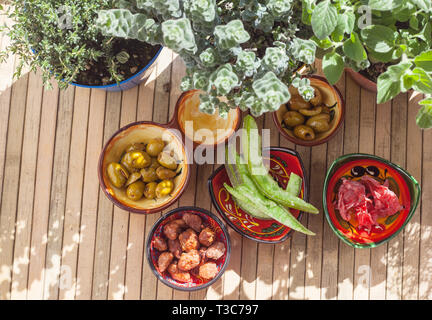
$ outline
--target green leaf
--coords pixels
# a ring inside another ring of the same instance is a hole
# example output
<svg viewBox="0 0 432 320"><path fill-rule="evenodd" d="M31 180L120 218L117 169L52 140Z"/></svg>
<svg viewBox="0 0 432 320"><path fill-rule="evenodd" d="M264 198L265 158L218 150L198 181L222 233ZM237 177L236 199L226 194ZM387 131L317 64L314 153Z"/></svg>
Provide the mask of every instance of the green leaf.
<svg viewBox="0 0 432 320"><path fill-rule="evenodd" d="M432 49L421 54L414 59L414 63L415 63L417 67L421 67L423 69L428 72L432 72Z"/></svg>
<svg viewBox="0 0 432 320"><path fill-rule="evenodd" d="M432 80L431 76L426 73L426 71L421 68L418 67L413 70L413 75L417 76L417 80L412 86L413 89L419 92L425 93L428 94L432 94Z"/></svg>
<svg viewBox="0 0 432 320"><path fill-rule="evenodd" d="M386 53L380 53L372 51L371 51L368 53L371 60L380 62L387 63L395 59L395 53L397 53L397 48L395 51L391 51Z"/></svg>
<svg viewBox="0 0 432 320"><path fill-rule="evenodd" d="M365 28L361 31L361 35L367 47L376 52L381 53L386 53L393 49L394 49L397 34L395 31L388 27L380 25L373 25Z"/></svg>
<svg viewBox="0 0 432 320"><path fill-rule="evenodd" d="M314 8L311 19L312 28L314 33L318 39L322 40L331 34L335 29L337 24L338 16L337 9L332 5L330 0L326 0L321 2Z"/></svg>
<svg viewBox="0 0 432 320"><path fill-rule="evenodd" d="M419 111L416 118L416 122L419 127L423 129L427 129L432 128L432 105L430 104L428 105L423 105L421 109Z"/></svg>
<svg viewBox="0 0 432 320"><path fill-rule="evenodd" d="M405 0L369 0L368 5L372 10L383 11L387 11L392 10L402 5Z"/></svg>
<svg viewBox="0 0 432 320"><path fill-rule="evenodd" d="M325 75L328 80L332 85L336 83L340 78L344 69L344 62L342 58L339 54L335 52L332 52L327 54L323 57L322 66Z"/></svg>
<svg viewBox="0 0 432 320"><path fill-rule="evenodd" d="M430 0L412 0L410 1L416 5L421 9L425 11L429 11L431 9L432 5Z"/></svg>
<svg viewBox="0 0 432 320"><path fill-rule="evenodd" d="M317 36L312 36L311 40L315 42L319 48L326 49L331 48L333 46L333 42L327 37L326 38L321 40L316 37Z"/></svg>
<svg viewBox="0 0 432 320"><path fill-rule="evenodd" d="M338 15L337 22L337 24L334 30L331 35L332 40L336 42L339 42L343 40L346 27L345 24L345 20L344 15Z"/></svg>
<svg viewBox="0 0 432 320"><path fill-rule="evenodd" d="M346 55L351 59L358 62L363 61L367 59L367 54L361 42L357 33L353 32L352 34L351 32L351 37L344 42L343 46L343 50Z"/></svg>
<svg viewBox="0 0 432 320"><path fill-rule="evenodd" d="M386 72L380 75L377 82L377 87L378 91L377 96L377 102L380 104L388 101L392 99L401 92L401 80L404 74L412 65L411 63L407 62L401 62L401 63L389 67Z"/></svg>

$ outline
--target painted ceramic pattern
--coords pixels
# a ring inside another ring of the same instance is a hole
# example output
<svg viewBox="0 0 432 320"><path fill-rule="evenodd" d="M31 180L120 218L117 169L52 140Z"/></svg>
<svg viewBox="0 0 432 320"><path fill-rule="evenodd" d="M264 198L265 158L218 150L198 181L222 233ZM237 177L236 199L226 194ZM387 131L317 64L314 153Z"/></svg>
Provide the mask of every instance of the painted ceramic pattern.
<svg viewBox="0 0 432 320"><path fill-rule="evenodd" d="M327 208L331 221L338 231L351 242L359 244L365 244L376 243L390 237L402 227L406 220L410 212L411 204L412 199L406 182L400 174L394 169L391 166L373 159L359 159L345 164L336 170L335 174L330 179L327 191ZM350 221L345 221L340 215L334 204L342 178L358 180L362 177L353 177L352 169L356 167L361 167L365 169L369 167L376 167L379 171L379 176L371 176L382 184L385 180L389 180L389 187L399 198L400 203L403 205L404 209L391 216L378 219L378 226L369 233L358 228L358 223L354 215Z"/></svg>
<svg viewBox="0 0 432 320"><path fill-rule="evenodd" d="M163 227L172 220L181 219L184 213L189 212L187 213L195 214L200 216L202 220L204 225L209 227L217 234L216 241L220 241L224 243L227 251L228 251L228 244L227 240L223 231L216 221L207 215L199 211L190 209L191 210L186 210L177 212L173 214L166 218L163 222L158 225L153 234L151 244L150 243L151 260L156 270L157 270L158 260L160 253L158 250L154 249L154 240L156 236L163 237ZM179 282L171 278L170 274L166 270L163 274L159 273L162 278L171 284L177 287L184 288L192 288L200 286L205 284L210 281L201 278L198 274L196 269L190 271L191 277L191 281L186 283ZM226 259L226 254L216 261L217 267L219 272L221 271L225 263Z"/></svg>
<svg viewBox="0 0 432 320"><path fill-rule="evenodd" d="M273 219L266 220L255 218L248 214L238 207L232 197L223 186L224 182L230 184L228 176L223 165L210 179L209 186L213 201L221 216L239 233L249 238L260 242L277 243L286 240L292 230ZM303 167L298 155L285 151L289 149L276 148L272 148L270 154L270 173L282 188L286 188L291 172L293 172L304 179ZM300 211L290 209L290 211L298 220L300 217ZM301 197L304 197L305 191L303 182Z"/></svg>

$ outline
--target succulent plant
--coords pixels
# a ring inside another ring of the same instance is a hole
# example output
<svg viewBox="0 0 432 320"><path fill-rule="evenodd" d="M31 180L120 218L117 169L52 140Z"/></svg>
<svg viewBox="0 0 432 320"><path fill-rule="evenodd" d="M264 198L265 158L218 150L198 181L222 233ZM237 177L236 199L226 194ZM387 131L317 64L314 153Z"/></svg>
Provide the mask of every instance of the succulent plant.
<svg viewBox="0 0 432 320"><path fill-rule="evenodd" d="M275 110L290 100L290 93L288 89L294 78L296 86L306 99L310 99L313 91L308 81L300 81L300 75L295 72L302 64L310 64L314 61L316 45L313 41L307 40L311 34L298 36L303 30L299 27L301 16L301 3L289 0L165 0L121 0L116 3L115 9L100 10L97 24L104 35L137 39L154 44L160 44L173 50L181 56L187 65L187 74L181 84L181 90L198 89L202 90L200 110L212 114L219 108L219 114L224 115L232 108L239 107L257 116L265 112ZM227 99L217 99L224 95Z"/></svg>

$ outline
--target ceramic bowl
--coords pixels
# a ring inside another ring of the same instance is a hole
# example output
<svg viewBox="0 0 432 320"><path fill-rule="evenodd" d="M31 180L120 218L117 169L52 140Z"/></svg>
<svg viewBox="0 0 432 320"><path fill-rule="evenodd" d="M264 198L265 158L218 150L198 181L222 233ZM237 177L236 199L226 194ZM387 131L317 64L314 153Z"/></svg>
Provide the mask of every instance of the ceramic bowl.
<svg viewBox="0 0 432 320"><path fill-rule="evenodd" d="M168 207L177 200L184 191L188 183L190 175L190 162L182 140L175 131L171 130L168 126L145 121L132 123L122 128L112 136L106 144L100 156L99 163L98 173L100 185L106 196L117 206L127 211L137 213L148 214L162 211ZM110 162L119 162L127 146L133 143L140 142L146 143L155 138L162 138L166 143L166 150L174 152L176 158L179 162L177 171L178 173L174 180L174 189L170 196L154 200L145 199L144 197L138 201L133 201L127 198L125 189L119 189L113 186L106 174L106 168Z"/></svg>
<svg viewBox="0 0 432 320"><path fill-rule="evenodd" d="M214 115L209 115L199 111L200 97L201 91L197 90L190 90L183 93L179 98L176 104L175 116L173 120L175 123L174 125L180 129L185 138L193 142L194 147L200 145L207 146L211 146L225 143L238 129L240 125L241 115L240 109L232 109L230 110L226 119L220 117L217 110Z"/></svg>
<svg viewBox="0 0 432 320"><path fill-rule="evenodd" d="M418 205L421 192L419 184L410 174L400 167L384 159L373 155L361 154L349 154L339 158L332 164L327 173L323 191L323 206L327 221L332 229L341 240L351 246L358 248L369 248L378 246L392 239L403 229L413 216ZM363 175L368 175L382 183L387 180L389 184L389 188L397 195L401 204L404 208L392 216L377 219L378 225L370 233L358 227L358 222L354 216L350 221L343 220L334 204L342 178L357 180ZM360 176L357 172L361 172Z"/></svg>
<svg viewBox="0 0 432 320"><path fill-rule="evenodd" d="M231 185L226 170L224 166L220 166L212 175L208 181L208 185L213 204L222 218L237 232L241 235L249 239L262 243L267 243L271 244L283 242L292 234L293 230L272 219L265 220L256 218L251 216L238 207L230 195L224 187L224 183ZM303 181L301 197L307 201L308 195L308 182L303 164L299 154L295 151L288 148L270 147L270 172L274 178L284 188L286 188L291 171L301 177ZM300 211L291 209L290 211L299 221L302 215Z"/></svg>
<svg viewBox="0 0 432 320"><path fill-rule="evenodd" d="M323 97L323 103L328 106L337 105L331 110L334 110L330 124L330 128L327 132L316 134L315 140L308 141L297 138L293 133L293 130L283 127L282 122L283 116L288 110L286 105L282 105L279 109L273 113L273 119L277 128L278 128L283 137L298 145L307 146L315 146L327 142L334 136L344 120L345 104L343 97L337 87L329 84L325 78L314 75L306 77L310 79L311 85L319 89Z"/></svg>
<svg viewBox="0 0 432 320"><path fill-rule="evenodd" d="M204 289L216 282L221 277L229 262L231 251L231 244L228 232L222 221L209 211L195 207L181 207L173 210L162 216L154 225L150 231L147 240L146 247L147 259L151 269L157 278L166 285L174 289L185 291L192 291ZM191 271L191 281L187 283L179 282L173 279L167 271L160 273L157 267L157 263L160 253L157 249L154 248L154 240L156 236L162 236L163 229L164 225L173 220L181 219L185 212L200 216L204 225L209 226L212 230L216 232L216 241L224 242L226 250L224 255L216 261L218 269L218 273L215 278L208 281L200 277Z"/></svg>

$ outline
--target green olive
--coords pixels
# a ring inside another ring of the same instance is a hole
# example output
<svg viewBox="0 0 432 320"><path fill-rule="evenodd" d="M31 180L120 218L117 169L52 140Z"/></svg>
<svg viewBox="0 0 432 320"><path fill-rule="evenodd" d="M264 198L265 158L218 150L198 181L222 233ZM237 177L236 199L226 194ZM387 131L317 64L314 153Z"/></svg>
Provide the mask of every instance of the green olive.
<svg viewBox="0 0 432 320"><path fill-rule="evenodd" d="M156 168L160 167L160 165L157 159L157 158L152 157L151 159L151 163L149 167L150 168L158 169Z"/></svg>
<svg viewBox="0 0 432 320"><path fill-rule="evenodd" d="M141 169L150 166L151 162L151 158L146 152L142 151L130 151L125 154L122 158L121 162L126 168L130 168L131 171L136 171L132 169Z"/></svg>
<svg viewBox="0 0 432 320"><path fill-rule="evenodd" d="M309 119L308 120L306 124L314 130L315 132L320 133L327 132L330 128L329 122L325 119L322 117L318 117L312 117Z"/></svg>
<svg viewBox="0 0 432 320"><path fill-rule="evenodd" d="M143 143L132 143L134 144L130 144L126 149L125 152L136 151L141 151L145 150L145 144Z"/></svg>
<svg viewBox="0 0 432 320"><path fill-rule="evenodd" d="M322 113L329 114L330 114L331 111L330 108L324 105L322 107Z"/></svg>
<svg viewBox="0 0 432 320"><path fill-rule="evenodd" d="M164 180L158 184L155 190L156 196L158 198L162 198L168 195L172 192L174 188L174 184L173 181L169 180Z"/></svg>
<svg viewBox="0 0 432 320"><path fill-rule="evenodd" d="M303 124L305 121L305 119L303 115L296 111L287 111L283 116L283 120L284 124L288 127L294 127L298 125Z"/></svg>
<svg viewBox="0 0 432 320"><path fill-rule="evenodd" d="M308 120L313 119L317 120L318 119L323 120L329 123L330 123L331 117L329 114L325 113L322 113L320 114L312 117Z"/></svg>
<svg viewBox="0 0 432 320"><path fill-rule="evenodd" d="M146 148L146 151L149 155L153 157L157 157L160 152L162 152L165 146L165 144L163 140L161 139L153 139L147 144Z"/></svg>
<svg viewBox="0 0 432 320"><path fill-rule="evenodd" d="M156 173L157 177L161 180L165 180L174 178L176 174L176 172L172 170L166 168L162 166L156 169Z"/></svg>
<svg viewBox="0 0 432 320"><path fill-rule="evenodd" d="M137 181L141 178L141 173L139 172L134 172L132 173L131 173L125 185L126 187L133 183Z"/></svg>
<svg viewBox="0 0 432 320"><path fill-rule="evenodd" d="M290 100L289 105L289 109L293 111L297 111L301 109L309 109L311 106L311 104L303 99L301 96L295 96Z"/></svg>
<svg viewBox="0 0 432 320"><path fill-rule="evenodd" d="M124 186L129 177L129 174L126 168L122 165L118 163L112 162L107 167L107 174L110 181L116 188L120 188Z"/></svg>
<svg viewBox="0 0 432 320"><path fill-rule="evenodd" d="M319 107L315 107L311 109L300 109L299 111L302 115L310 117L318 115L322 112L322 108L320 105Z"/></svg>
<svg viewBox="0 0 432 320"><path fill-rule="evenodd" d="M141 169L140 173L144 182L149 183L158 180L158 176L156 173L156 172L155 168L149 167L147 168L145 168Z"/></svg>
<svg viewBox="0 0 432 320"><path fill-rule="evenodd" d="M144 195L146 199L154 199L156 196L156 188L158 184L155 182L151 182L147 184L144 190Z"/></svg>
<svg viewBox="0 0 432 320"><path fill-rule="evenodd" d="M315 91L314 89L315 96L309 101L312 105L316 107L321 105L323 101L323 98L321 92L318 88L314 87Z"/></svg>
<svg viewBox="0 0 432 320"><path fill-rule="evenodd" d="M294 128L293 132L295 136L303 140L307 140L308 141L313 140L315 139L315 135L314 131L311 127L304 125L299 125Z"/></svg>
<svg viewBox="0 0 432 320"><path fill-rule="evenodd" d="M177 163L174 157L170 155L170 153L164 151L160 153L159 154L157 159L159 163L159 164L167 168L172 170L176 170L177 168Z"/></svg>
<svg viewBox="0 0 432 320"><path fill-rule="evenodd" d="M126 191L126 194L129 199L136 201L140 200L144 194L145 186L144 182L143 182L139 180L129 185Z"/></svg>

